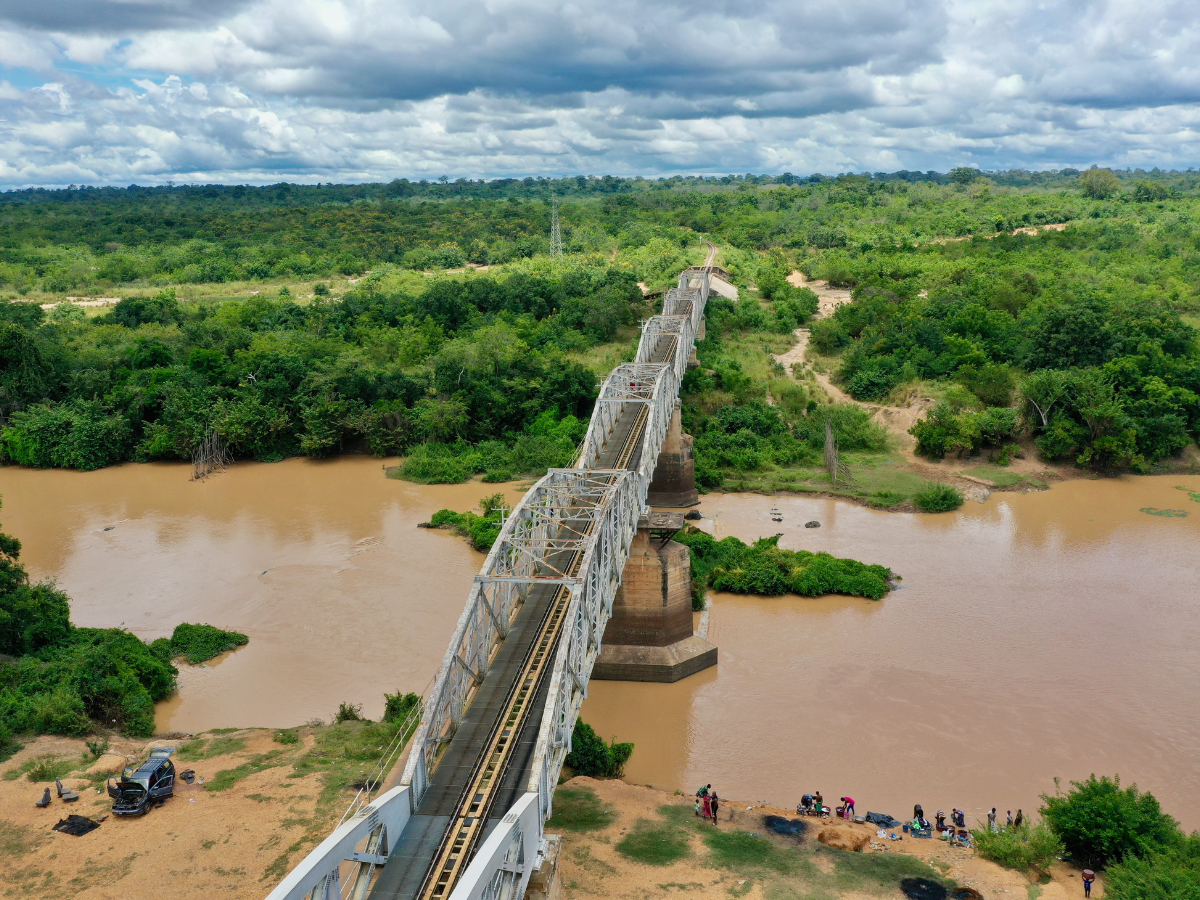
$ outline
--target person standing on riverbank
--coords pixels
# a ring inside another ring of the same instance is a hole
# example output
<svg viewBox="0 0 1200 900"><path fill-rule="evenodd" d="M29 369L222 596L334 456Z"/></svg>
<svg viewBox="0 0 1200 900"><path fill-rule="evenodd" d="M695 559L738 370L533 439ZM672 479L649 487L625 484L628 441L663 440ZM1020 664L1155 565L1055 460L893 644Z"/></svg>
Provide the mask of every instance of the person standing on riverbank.
<svg viewBox="0 0 1200 900"><path fill-rule="evenodd" d="M1011 830L1014 826L1014 822L1013 815L1011 810L1007 811L1006 828Z"/></svg>
<svg viewBox="0 0 1200 900"><path fill-rule="evenodd" d="M1018 809L1014 824L1015 828L1019 828L1023 825L1024 821L1023 813L1021 809Z"/></svg>
<svg viewBox="0 0 1200 900"><path fill-rule="evenodd" d="M711 813L711 799L710 795L706 793L702 798L701 802L702 804L702 816L706 819L708 819Z"/></svg>
<svg viewBox="0 0 1200 900"><path fill-rule="evenodd" d="M989 832L996 832L997 811L996 808L992 808L987 816L988 828Z"/></svg>
<svg viewBox="0 0 1200 900"><path fill-rule="evenodd" d="M719 799L717 794L714 790L711 795L711 812L713 825L717 825L717 821L719 804Z"/></svg>

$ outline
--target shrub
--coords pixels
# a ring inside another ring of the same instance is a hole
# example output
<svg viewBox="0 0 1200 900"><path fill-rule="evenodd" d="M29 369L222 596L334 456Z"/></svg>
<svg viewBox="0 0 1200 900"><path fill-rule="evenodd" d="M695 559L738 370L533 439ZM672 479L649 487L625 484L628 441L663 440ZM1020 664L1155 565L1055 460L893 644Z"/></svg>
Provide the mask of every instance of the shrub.
<svg viewBox="0 0 1200 900"><path fill-rule="evenodd" d="M362 704L353 704L342 702L339 707L333 718L334 724L340 724L349 721L363 721L361 714Z"/></svg>
<svg viewBox="0 0 1200 900"><path fill-rule="evenodd" d="M979 855L1003 866L1023 872L1033 872L1039 875L1047 873L1051 864L1063 853L1063 844L1051 828L1043 822L1033 826L1024 825L1019 828L998 831L974 830L972 834Z"/></svg>
<svg viewBox="0 0 1200 900"><path fill-rule="evenodd" d="M1110 867L1106 873L1105 896L1113 900L1193 900L1200 895L1200 835L1193 834L1175 847L1141 856L1129 856L1124 861Z"/></svg>
<svg viewBox="0 0 1200 900"><path fill-rule="evenodd" d="M962 506L965 498L954 486L939 482L929 482L913 495L913 502L920 510L930 513L936 513L955 510Z"/></svg>
<svg viewBox="0 0 1200 900"><path fill-rule="evenodd" d="M410 711L419 706L421 698L413 692L402 694L398 691L395 695L385 693L385 710L381 721L385 723L400 723L409 715Z"/></svg>
<svg viewBox="0 0 1200 900"><path fill-rule="evenodd" d="M69 760L55 757L51 755L45 755L36 759L26 770L26 777L33 782L52 782L64 776L73 769L73 764Z"/></svg>
<svg viewBox="0 0 1200 900"><path fill-rule="evenodd" d="M618 778L622 776L625 764L632 754L634 747L633 743L605 743L592 728L581 720L577 720L573 732L571 750L565 760L565 765L569 766L576 774L600 778Z"/></svg>
<svg viewBox="0 0 1200 900"><path fill-rule="evenodd" d="M1098 778L1093 774L1084 782L1071 781L1071 790L1065 794L1041 795L1044 805L1039 812L1059 836L1072 858L1086 865L1101 867L1120 862L1132 855L1142 855L1177 844L1181 835L1174 819L1161 811L1158 801L1152 794L1139 792L1135 784L1122 789L1119 776Z"/></svg>

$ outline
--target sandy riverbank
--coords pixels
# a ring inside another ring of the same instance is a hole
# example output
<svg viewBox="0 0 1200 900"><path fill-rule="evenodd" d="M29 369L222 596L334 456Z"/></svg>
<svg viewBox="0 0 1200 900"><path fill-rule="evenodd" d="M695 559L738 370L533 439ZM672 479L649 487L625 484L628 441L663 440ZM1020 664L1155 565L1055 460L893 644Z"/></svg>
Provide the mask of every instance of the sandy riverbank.
<svg viewBox="0 0 1200 900"><path fill-rule="evenodd" d="M295 765L314 745L314 729L299 729L299 743L285 746L275 741L271 730L243 730L207 735L203 749L219 751L201 759L177 759L177 770L193 769L199 777L194 785L179 784L173 797L141 818L113 818L101 768L119 771L123 762L144 759L150 745L186 745L187 739L148 742L113 738L109 755L94 763L84 761L87 748L83 740L37 737L0 767L0 896L45 900L196 900L261 898L318 842L331 831L353 793L344 790L322 803L323 771L311 768L298 770ZM77 802L65 803L55 797L47 809L34 807L47 784L10 776L27 762L47 755L73 763L77 768L62 778L64 784L82 794ZM80 837L54 832L53 825L71 813L97 820L106 815L99 828ZM224 789L208 790L223 771L225 782L245 773Z"/></svg>
<svg viewBox="0 0 1200 900"><path fill-rule="evenodd" d="M564 831L558 869L566 900L588 897L639 900L649 897L687 896L690 900L708 900L819 897L847 900L904 896L897 884L906 877L920 877L920 867L884 856L902 856L925 864L930 874L953 880L959 887L971 888L988 900L1038 898L1042 900L1064 900L1084 895L1077 872L1063 863L1056 866L1049 880L1042 884L976 856L973 850L949 847L938 840L873 841L877 828L832 820L804 819L803 835L776 834L765 822L771 815L795 821L795 811L744 800L728 800L721 806L719 823L714 827L691 815L692 799L625 782L574 778L559 790L593 792L612 819L608 826L590 831ZM662 867L634 861L618 849L626 835L655 828L679 830L687 839L687 856ZM867 841L861 853L830 849L816 838L826 828ZM708 838L713 831L728 835L719 843ZM1104 897L1098 881L1092 896Z"/></svg>

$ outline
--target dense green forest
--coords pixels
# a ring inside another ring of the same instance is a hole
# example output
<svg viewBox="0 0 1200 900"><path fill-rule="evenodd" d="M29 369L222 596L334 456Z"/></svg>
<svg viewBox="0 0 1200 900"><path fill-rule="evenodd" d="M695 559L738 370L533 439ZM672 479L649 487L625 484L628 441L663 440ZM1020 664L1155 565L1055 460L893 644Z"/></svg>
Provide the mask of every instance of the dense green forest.
<svg viewBox="0 0 1200 900"><path fill-rule="evenodd" d="M949 173L645 179L586 178L342 185L202 186L7 192L0 202L0 458L23 465L92 468L127 459L188 459L208 435L216 435L236 457L265 460L359 450L408 456L403 475L420 481L457 481L477 473L494 482L567 462L585 426L600 375L633 352L637 323L681 268L703 259L702 238L716 241L743 300L713 302L699 368L685 382L687 427L696 435L698 478L709 488L743 475L817 465L827 417L847 453L883 453L888 438L860 409L827 406L821 394L770 365L816 306L815 297L784 280L793 268L854 290L855 301L815 327L812 345L847 392L865 402L898 401L918 385L940 401L915 431L921 451L933 457L1009 449L1030 435L1045 458L1105 469L1147 470L1191 444L1200 428L1200 370L1195 327L1200 321L1200 174L1193 172L982 172L961 168ZM560 201L565 257L549 260L551 195ZM80 307L65 296L121 297L116 305Z"/></svg>

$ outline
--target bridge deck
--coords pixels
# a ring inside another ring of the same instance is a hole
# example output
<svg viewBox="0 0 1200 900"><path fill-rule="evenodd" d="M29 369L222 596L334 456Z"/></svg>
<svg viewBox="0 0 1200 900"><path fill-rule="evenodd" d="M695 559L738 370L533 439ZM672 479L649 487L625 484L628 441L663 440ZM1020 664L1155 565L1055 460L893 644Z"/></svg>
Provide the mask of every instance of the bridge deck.
<svg viewBox="0 0 1200 900"><path fill-rule="evenodd" d="M446 831L461 806L462 794L478 767L493 732L505 711L514 680L518 678L558 588L552 584L532 587L456 731L440 759L422 801L404 829L371 892L371 900L417 900ZM484 838L525 791L532 772L532 760L549 688L549 677L542 677L522 729L484 832ZM635 446L622 467L636 470L641 458L641 434L644 423L639 419L640 405L630 404L617 420L596 464L597 469L615 468L630 442ZM667 361L675 345L664 340L654 362Z"/></svg>

